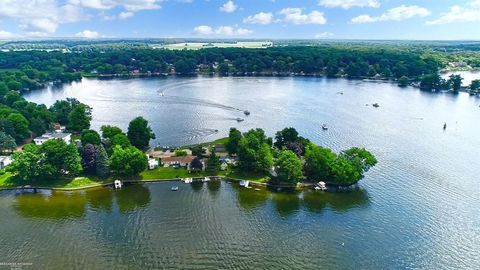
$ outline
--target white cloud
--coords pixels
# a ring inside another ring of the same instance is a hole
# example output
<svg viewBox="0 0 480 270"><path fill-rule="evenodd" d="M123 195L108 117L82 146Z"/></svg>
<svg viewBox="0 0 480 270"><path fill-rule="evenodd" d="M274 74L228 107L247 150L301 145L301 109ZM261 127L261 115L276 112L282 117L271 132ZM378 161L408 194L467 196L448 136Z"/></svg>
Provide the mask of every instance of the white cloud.
<svg viewBox="0 0 480 270"><path fill-rule="evenodd" d="M202 35L209 35L214 33L212 27L206 25L202 25L195 27L193 31L195 33L193 34Z"/></svg>
<svg viewBox="0 0 480 270"><path fill-rule="evenodd" d="M249 16L243 20L244 23L255 24L260 24L264 25L272 23L273 19L273 14L269 12L268 13L262 12L261 12L254 15Z"/></svg>
<svg viewBox="0 0 480 270"><path fill-rule="evenodd" d="M20 28L24 30L26 35L31 36L47 36L55 33L60 24L80 21L88 18L89 17L84 15L79 7L71 4L60 5L60 2L55 0L38 0L34 1L28 0L0 0L0 19L4 18L11 19L17 22Z"/></svg>
<svg viewBox="0 0 480 270"><path fill-rule="evenodd" d="M410 6L403 5L398 7L390 9L385 12L379 16L362 15L355 17L351 19L351 23L357 24L370 23L382 21L401 21L409 19L416 17L425 17L431 14L428 9L418 6L414 5Z"/></svg>
<svg viewBox="0 0 480 270"><path fill-rule="evenodd" d="M143 10L147 10L158 9L161 7L160 4L163 0L70 0L69 3L73 5L82 6L88 8L108 10L117 7L121 7L130 12L135 12Z"/></svg>
<svg viewBox="0 0 480 270"><path fill-rule="evenodd" d="M236 35L248 35L253 33L253 31L243 28L238 28L230 26L221 26L215 29L209 26L205 25L201 25L194 28L193 33L197 35L229 35L227 36Z"/></svg>
<svg viewBox="0 0 480 270"><path fill-rule="evenodd" d="M280 11L279 14L284 15L284 17L283 21L288 23L299 24L319 24L321 25L326 23L327 21L322 12L316 11L315 10L307 14L308 13L303 13L302 9L298 8L285 8Z"/></svg>
<svg viewBox="0 0 480 270"><path fill-rule="evenodd" d="M321 32L323 33L316 34L315 37L317 39L329 38L333 36L334 36L334 34L330 32Z"/></svg>
<svg viewBox="0 0 480 270"><path fill-rule="evenodd" d="M377 8L381 5L379 0L319 0L318 5L327 7L332 8L341 7L339 8L348 9L354 7L368 7Z"/></svg>
<svg viewBox="0 0 480 270"><path fill-rule="evenodd" d="M439 25L451 23L472 22L480 22L480 0L470 2L469 7L464 7L456 5L451 7L449 11L445 13L441 14L441 15L438 19L426 22L427 25Z"/></svg>
<svg viewBox="0 0 480 270"><path fill-rule="evenodd" d="M134 14L133 12L121 12L118 16L119 19L126 19L131 17L135 15Z"/></svg>
<svg viewBox="0 0 480 270"><path fill-rule="evenodd" d="M85 30L81 32L80 32L74 35L77 37L81 38L92 39L99 38L100 36L98 32L89 30Z"/></svg>
<svg viewBox="0 0 480 270"><path fill-rule="evenodd" d="M233 1L227 1L227 2L223 4L220 8L220 11L228 13L232 13L236 11L238 7Z"/></svg>
<svg viewBox="0 0 480 270"><path fill-rule="evenodd" d="M16 35L10 32L6 31L0 30L0 39L8 39L15 38L16 36Z"/></svg>

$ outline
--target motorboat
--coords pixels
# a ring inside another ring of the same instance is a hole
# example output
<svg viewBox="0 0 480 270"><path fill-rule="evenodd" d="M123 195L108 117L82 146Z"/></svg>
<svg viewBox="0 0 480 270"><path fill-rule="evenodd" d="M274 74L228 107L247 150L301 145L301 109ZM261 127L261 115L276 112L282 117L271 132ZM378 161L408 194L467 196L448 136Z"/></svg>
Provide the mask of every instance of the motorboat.
<svg viewBox="0 0 480 270"><path fill-rule="evenodd" d="M237 123L238 122L241 122L245 120L242 118L236 118Z"/></svg>
<svg viewBox="0 0 480 270"><path fill-rule="evenodd" d="M322 125L322 130L326 131L327 129L328 131L328 126L325 124Z"/></svg>
<svg viewBox="0 0 480 270"><path fill-rule="evenodd" d="M179 187L177 186L172 186L171 189L171 191L178 191Z"/></svg>

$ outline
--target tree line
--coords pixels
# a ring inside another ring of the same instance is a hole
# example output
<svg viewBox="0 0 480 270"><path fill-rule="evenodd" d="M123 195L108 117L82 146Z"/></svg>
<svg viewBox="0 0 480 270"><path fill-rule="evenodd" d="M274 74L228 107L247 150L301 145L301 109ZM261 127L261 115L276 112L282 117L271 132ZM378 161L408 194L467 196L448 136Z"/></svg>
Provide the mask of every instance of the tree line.
<svg viewBox="0 0 480 270"><path fill-rule="evenodd" d="M70 178L80 175L95 176L103 178L110 176L131 176L136 175L147 168L147 158L143 151L148 147L150 139L156 138L146 120L140 116L130 121L126 134L118 127L106 125L101 127L101 135L94 130L85 129L80 133L80 144L73 143L69 144L61 139L52 139L45 142L41 145L29 144L25 145L22 151L13 153L14 162L5 169L22 181L52 180L63 178Z"/></svg>
<svg viewBox="0 0 480 270"><path fill-rule="evenodd" d="M233 127L229 133L229 139L226 147L229 154L238 156L238 165L240 170L278 175L272 179L275 183L290 184L295 184L306 179L312 182L322 181L333 184L342 185L352 185L361 180L366 172L377 163L376 158L366 149L354 147L337 154L327 148L316 145L307 139L300 136L294 128L286 128L276 133L275 140L266 136L262 129L253 129L243 133Z"/></svg>

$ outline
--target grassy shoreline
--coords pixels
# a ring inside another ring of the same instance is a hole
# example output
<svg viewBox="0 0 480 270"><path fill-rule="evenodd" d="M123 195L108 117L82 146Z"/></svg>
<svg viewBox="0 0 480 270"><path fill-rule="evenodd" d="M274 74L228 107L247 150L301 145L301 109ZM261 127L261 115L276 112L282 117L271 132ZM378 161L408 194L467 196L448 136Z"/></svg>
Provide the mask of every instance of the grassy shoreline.
<svg viewBox="0 0 480 270"><path fill-rule="evenodd" d="M129 178L117 178L111 177L107 178L103 178L87 176L82 176L71 179L66 179L46 180L30 182L23 182L15 179L13 175L9 173L0 174L0 190L5 190L20 189L26 186L30 186L29 188L43 189L60 190L69 191L86 189L112 185L116 178L128 183L140 182L151 182L172 181L184 178L215 177L225 178L237 180L248 180L257 184L266 185L268 181L268 177L265 175L251 173L237 172L229 170L220 172L212 175L206 172L189 173L186 169L178 169L161 167L154 170L148 170L141 173L137 176Z"/></svg>

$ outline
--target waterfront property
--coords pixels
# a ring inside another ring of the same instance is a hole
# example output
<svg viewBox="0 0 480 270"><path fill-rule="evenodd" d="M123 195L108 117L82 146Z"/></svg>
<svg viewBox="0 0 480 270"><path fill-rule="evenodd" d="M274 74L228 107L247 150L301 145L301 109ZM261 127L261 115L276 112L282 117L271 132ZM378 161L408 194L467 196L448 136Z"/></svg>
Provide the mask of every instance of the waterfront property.
<svg viewBox="0 0 480 270"><path fill-rule="evenodd" d="M41 145L45 142L49 140L56 139L61 139L67 143L67 144L71 143L71 133L46 133L41 136L34 138L34 143L37 145Z"/></svg>
<svg viewBox="0 0 480 270"><path fill-rule="evenodd" d="M13 158L12 160L11 156L0 156L0 170L4 169L7 166L13 162Z"/></svg>

